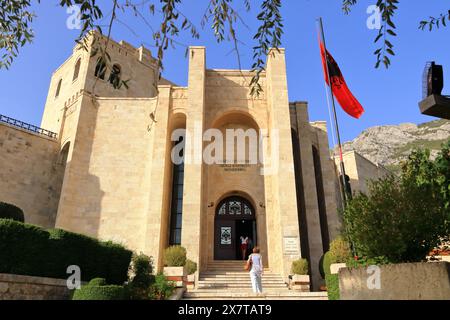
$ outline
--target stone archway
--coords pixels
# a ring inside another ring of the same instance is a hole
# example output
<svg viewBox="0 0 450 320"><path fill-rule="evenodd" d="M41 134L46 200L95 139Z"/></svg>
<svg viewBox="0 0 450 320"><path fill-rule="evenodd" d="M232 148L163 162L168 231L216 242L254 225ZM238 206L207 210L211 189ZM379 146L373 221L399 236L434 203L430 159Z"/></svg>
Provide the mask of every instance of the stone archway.
<svg viewBox="0 0 450 320"><path fill-rule="evenodd" d="M252 241L248 247L247 256L252 248L257 244L256 212L252 204L244 198L239 196L231 196L222 200L216 208L214 227L214 260L238 260L242 259L240 248L240 236L247 237Z"/></svg>

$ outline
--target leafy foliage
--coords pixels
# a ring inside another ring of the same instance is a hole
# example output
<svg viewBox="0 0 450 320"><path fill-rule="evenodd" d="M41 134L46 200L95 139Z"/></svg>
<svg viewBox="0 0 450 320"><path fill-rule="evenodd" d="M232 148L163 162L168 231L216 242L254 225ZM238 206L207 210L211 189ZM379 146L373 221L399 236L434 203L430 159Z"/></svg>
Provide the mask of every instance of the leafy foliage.
<svg viewBox="0 0 450 320"><path fill-rule="evenodd" d="M360 194L350 201L345 211L344 220L348 234L354 243L358 254L367 258L383 257L382 260L393 263L422 261L430 251L447 238L450 233L450 208L449 204L450 164L450 147L448 142L434 161L430 159L430 152L426 150L415 150L403 165L401 177L397 178L393 176L373 182L369 189L369 195Z"/></svg>
<svg viewBox="0 0 450 320"><path fill-rule="evenodd" d="M348 242L343 236L339 236L330 243L329 256L330 262L331 264L336 263L344 263L348 261L348 260L352 258L352 254L349 243Z"/></svg>
<svg viewBox="0 0 450 320"><path fill-rule="evenodd" d="M48 230L29 224L25 224L10 220L0 219L0 273L7 273L56 278L67 279L67 266L74 265L80 266L81 272L81 281L88 281L97 277L105 278L108 283L115 284L121 284L127 280L127 275L132 253L120 245L110 242L103 242L86 236L57 229Z"/></svg>
<svg viewBox="0 0 450 320"><path fill-rule="evenodd" d="M446 14L442 13L437 17L430 17L429 20L424 20L420 22L419 29L423 30L428 26L429 31L432 31L434 27L435 28L439 29L441 26L446 27L447 25L447 20L449 20L450 22L450 9Z"/></svg>
<svg viewBox="0 0 450 320"><path fill-rule="evenodd" d="M173 293L175 289L173 282L167 280L167 278L162 274L158 274L155 279L155 283L152 285L151 290L150 297L154 300L165 300L169 298Z"/></svg>
<svg viewBox="0 0 450 320"><path fill-rule="evenodd" d="M338 274L326 274L325 278L328 295L328 299L331 300L340 300L339 283L339 279Z"/></svg>
<svg viewBox="0 0 450 320"><path fill-rule="evenodd" d="M391 60L390 56L395 56L394 46L388 37L397 37L396 30L397 28L393 20L393 18L398 10L399 0L377 0L376 4L380 10L383 24L374 41L376 43L382 42L381 46L377 48L374 53L377 59L375 67L378 68L382 62L387 69L391 64ZM439 28L441 26L446 26L446 20L450 20L450 10L445 14L441 14L438 18L430 17L430 20L424 20L419 23L419 28L423 30L428 26L430 31L433 30L433 27ZM352 7L358 3L358 0L343 0L343 10L346 14L350 13Z"/></svg>
<svg viewBox="0 0 450 320"><path fill-rule="evenodd" d="M34 34L31 25L35 17L34 13L30 11L31 0L0 0L0 56L0 69L4 68L8 69L19 52L19 48L23 46L27 43L31 43L34 37Z"/></svg>
<svg viewBox="0 0 450 320"><path fill-rule="evenodd" d="M191 260L187 259L185 264L187 271L188 275L190 275L194 274L197 270L197 264Z"/></svg>
<svg viewBox="0 0 450 320"><path fill-rule="evenodd" d="M151 273L153 273L153 263L152 258L143 254L135 254L132 259L132 263L130 267L133 276L131 280L128 284L128 288L131 300L144 300L149 299L152 285L155 281L155 276Z"/></svg>
<svg viewBox="0 0 450 320"><path fill-rule="evenodd" d="M171 246L167 248L166 248L164 252L164 262L165 266L174 267L180 267L185 266L186 262L186 250L184 247L178 246Z"/></svg>
<svg viewBox="0 0 450 320"><path fill-rule="evenodd" d="M305 259L300 259L292 262L291 271L292 274L297 275L308 275L309 273L308 269L309 269L308 261Z"/></svg>
<svg viewBox="0 0 450 320"><path fill-rule="evenodd" d="M24 215L23 211L19 208L11 204L0 202L0 218L7 219L11 219L20 222L24 222Z"/></svg>
<svg viewBox="0 0 450 320"><path fill-rule="evenodd" d="M186 56L189 48L176 39L181 32L187 31L195 39L200 38L200 33L193 22L178 9L183 0L158 0L138 2L130 0L122 1L112 0L113 7L106 34L108 40L104 43L99 43L96 49L100 54L102 59L107 62L107 69L112 69L106 50L114 22L124 23L118 19L117 11L131 11L136 18L142 20L151 29L151 37L156 47L158 62L160 69L159 76L163 68L164 53L170 47L181 45L186 47ZM0 67L8 68L19 52L19 48L32 41L34 36L31 25L35 17L30 8L31 0L0 0ZM272 48L279 49L284 26L281 12L282 0L262 0L256 17L259 22L259 26L253 38L256 43L253 47L253 61L252 68L254 75L250 82L252 96L258 96L263 89L260 83L260 77L265 68L266 58ZM246 11L251 11L251 0L208 0L204 16L201 22L202 28L211 21L211 28L218 42L228 40L233 42L240 69L241 69L238 34L237 29L239 24L246 26L245 21L240 17L239 11L232 6L238 3L242 3ZM396 26L394 22L394 17L398 9L399 0L377 0L376 4L380 9L383 25L375 39L375 43L381 43L374 53L377 59L376 67L383 63L387 69L391 63L391 56L395 55L394 46L389 37L396 37ZM60 0L59 5L64 9L77 4L80 8L81 31L76 40L83 49L87 47L87 34L92 30L96 30L103 34L101 21L104 17L102 8L98 1L92 0ZM419 28L424 29L428 26L430 30L446 25L446 21L450 18L450 11L420 22ZM163 17L158 27L154 29L145 16L146 12L155 17L155 12ZM353 6L357 4L359 0L342 0L342 8L345 14L349 14ZM127 86L127 80L116 83L117 87Z"/></svg>
<svg viewBox="0 0 450 320"><path fill-rule="evenodd" d="M106 285L105 279L94 279L86 285L78 289L73 292L72 300L128 300L127 292L124 286L114 285Z"/></svg>

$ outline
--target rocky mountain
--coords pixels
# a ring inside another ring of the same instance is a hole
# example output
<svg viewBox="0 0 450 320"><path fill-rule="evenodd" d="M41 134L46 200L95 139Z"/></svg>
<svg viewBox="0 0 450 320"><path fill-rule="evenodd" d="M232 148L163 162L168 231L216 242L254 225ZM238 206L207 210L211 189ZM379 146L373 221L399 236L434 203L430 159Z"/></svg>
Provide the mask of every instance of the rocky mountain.
<svg viewBox="0 0 450 320"><path fill-rule="evenodd" d="M450 121L446 120L436 120L418 125L410 123L406 123L398 125L378 126L369 128L363 131L357 138L350 142L346 142L343 146L344 152L354 150L367 158L373 162L380 164L393 171L397 171L402 160L406 159L412 150L416 148L427 148L431 150L432 157L436 155L442 144L450 139Z"/></svg>

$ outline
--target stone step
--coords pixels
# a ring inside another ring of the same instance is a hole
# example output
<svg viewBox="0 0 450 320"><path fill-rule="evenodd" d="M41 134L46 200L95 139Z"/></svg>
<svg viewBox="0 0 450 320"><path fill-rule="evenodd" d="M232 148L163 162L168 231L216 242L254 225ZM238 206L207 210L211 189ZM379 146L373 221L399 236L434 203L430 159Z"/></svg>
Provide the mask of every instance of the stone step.
<svg viewBox="0 0 450 320"><path fill-rule="evenodd" d="M251 283L251 281L249 278L245 279L230 279L226 278L220 279L206 279L200 278L198 282L201 283ZM278 283L285 284L285 282L279 279L269 279L265 278L267 279L262 279L262 283Z"/></svg>
<svg viewBox="0 0 450 320"><path fill-rule="evenodd" d="M241 276L245 275L249 276L249 272L245 271L233 270L210 270L202 272L201 271L200 275L237 275ZM279 274L270 272L271 271L264 271L263 277L264 276L268 276L275 275L280 276Z"/></svg>
<svg viewBox="0 0 450 320"><path fill-rule="evenodd" d="M234 291L235 292L239 292L246 289L251 290L252 286L250 285L246 286L220 285L210 285L212 286L204 285L199 285L197 289L199 290L203 289L208 290L227 290L229 289ZM274 286L276 285L268 286L264 286L263 284L263 290L286 289L288 288L285 286Z"/></svg>
<svg viewBox="0 0 450 320"><path fill-rule="evenodd" d="M224 290L209 290L205 291L199 290L186 292L183 298L188 300L192 299L211 300L217 300L230 299L237 300L241 299L248 300L276 300L280 299L285 300L327 300L327 292L296 292L287 290L281 291L267 291L260 295L257 295L250 291L235 292Z"/></svg>

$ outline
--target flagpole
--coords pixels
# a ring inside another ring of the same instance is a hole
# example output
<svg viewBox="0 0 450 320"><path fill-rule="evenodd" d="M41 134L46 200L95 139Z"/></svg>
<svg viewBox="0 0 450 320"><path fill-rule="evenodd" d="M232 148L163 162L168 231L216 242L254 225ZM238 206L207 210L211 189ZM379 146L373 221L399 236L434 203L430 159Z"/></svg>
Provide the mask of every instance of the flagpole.
<svg viewBox="0 0 450 320"><path fill-rule="evenodd" d="M338 142L339 157L341 176L342 180L342 184L340 189L343 203L342 204L343 209L345 209L347 202L346 180L345 165L344 166L342 147L339 128L338 120L336 110L334 95L332 89L333 83L332 83L328 67L328 61L326 45L322 18L321 17L317 20L319 21L320 36L324 47L325 55L326 63L325 61L326 70L326 74L330 88L331 94L332 108L334 121L334 125Z"/></svg>

